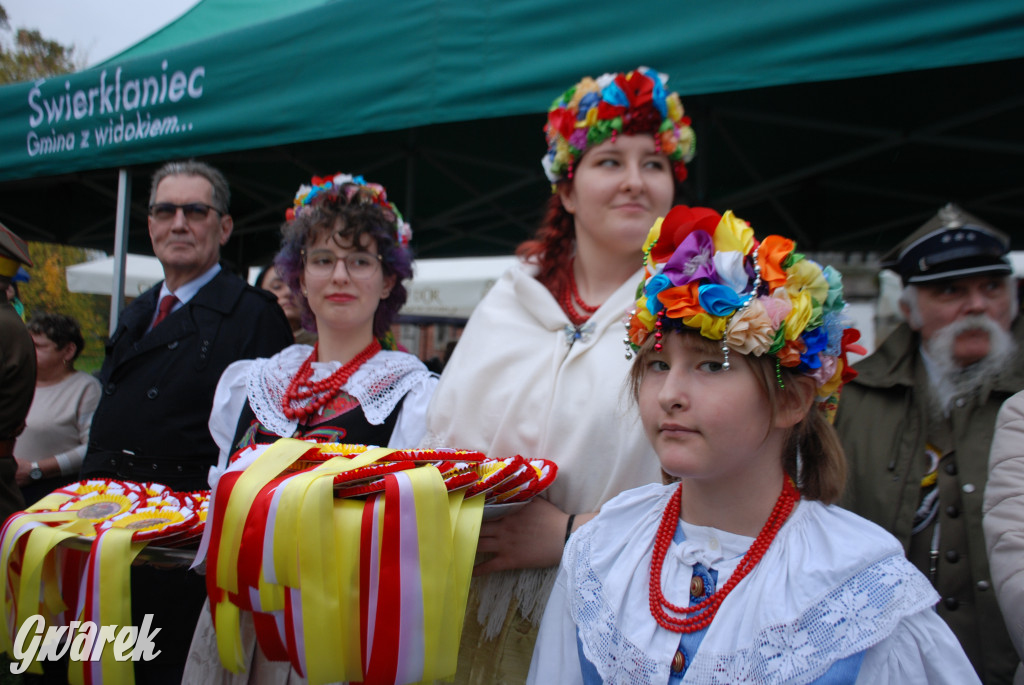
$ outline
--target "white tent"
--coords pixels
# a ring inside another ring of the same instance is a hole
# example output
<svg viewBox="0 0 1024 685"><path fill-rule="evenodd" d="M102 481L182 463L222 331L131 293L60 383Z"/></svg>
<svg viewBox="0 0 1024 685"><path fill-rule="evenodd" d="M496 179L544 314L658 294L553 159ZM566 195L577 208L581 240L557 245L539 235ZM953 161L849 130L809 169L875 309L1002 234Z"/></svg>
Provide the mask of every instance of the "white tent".
<svg viewBox="0 0 1024 685"><path fill-rule="evenodd" d="M67 288L70 292L111 295L113 283L114 257L103 258L66 267ZM128 254L125 269L125 296L136 297L163 279L163 272L160 262L156 257Z"/></svg>
<svg viewBox="0 0 1024 685"><path fill-rule="evenodd" d="M516 258L512 256L491 257L422 259L414 261L414 276L411 284L407 284L409 294L407 302L399 314L405 315L467 319L478 303L501 275L516 262Z"/></svg>
<svg viewBox="0 0 1024 685"><path fill-rule="evenodd" d="M502 273L516 262L513 256L502 257L449 258L445 259L422 259L414 262L414 278L409 287L409 295L407 303L400 313L404 315L467 319L473 309ZM113 281L114 258L108 257L67 267L66 276L69 291L110 295ZM161 266L156 257L128 254L126 263L125 294L132 297L137 296L164 278Z"/></svg>

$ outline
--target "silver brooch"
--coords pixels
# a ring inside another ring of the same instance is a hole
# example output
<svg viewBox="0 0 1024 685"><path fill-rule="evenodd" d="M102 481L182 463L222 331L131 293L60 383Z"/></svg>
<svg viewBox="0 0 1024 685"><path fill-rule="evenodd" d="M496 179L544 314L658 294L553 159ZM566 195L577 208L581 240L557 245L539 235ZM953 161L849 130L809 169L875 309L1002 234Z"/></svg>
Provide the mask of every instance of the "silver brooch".
<svg viewBox="0 0 1024 685"><path fill-rule="evenodd" d="M595 324L589 321L579 326L574 326L570 324L564 325L563 331L566 339L566 343L570 348L577 340L585 343L589 340L595 329Z"/></svg>

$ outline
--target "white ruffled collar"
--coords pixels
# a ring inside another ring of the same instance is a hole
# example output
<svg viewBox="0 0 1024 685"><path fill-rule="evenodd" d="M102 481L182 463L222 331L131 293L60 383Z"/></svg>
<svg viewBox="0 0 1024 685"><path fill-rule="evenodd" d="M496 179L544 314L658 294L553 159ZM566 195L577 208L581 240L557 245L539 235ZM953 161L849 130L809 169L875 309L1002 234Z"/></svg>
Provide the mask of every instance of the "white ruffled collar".
<svg viewBox="0 0 1024 685"><path fill-rule="evenodd" d="M341 389L358 400L368 422L374 426L383 423L410 389L430 375L429 371L415 356L403 352L382 350L357 369ZM265 428L280 436L292 436L298 427L298 420L287 418L282 411L281 402L290 382L313 350L313 346L298 344L288 347L272 357L252 360L246 379L247 398L256 417ZM342 366L338 361L312 363L312 381L322 380Z"/></svg>

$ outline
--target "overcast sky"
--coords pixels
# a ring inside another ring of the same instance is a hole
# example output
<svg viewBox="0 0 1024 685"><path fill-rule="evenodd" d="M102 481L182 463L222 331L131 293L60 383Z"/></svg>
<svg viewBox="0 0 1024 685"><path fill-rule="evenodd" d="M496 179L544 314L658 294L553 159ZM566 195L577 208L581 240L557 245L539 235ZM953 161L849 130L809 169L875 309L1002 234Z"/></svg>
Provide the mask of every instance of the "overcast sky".
<svg viewBox="0 0 1024 685"><path fill-rule="evenodd" d="M6 9L12 28L38 29L45 38L76 47L76 58L84 58L85 66L96 64L122 51L178 17L200 0L0 0L0 4Z"/></svg>

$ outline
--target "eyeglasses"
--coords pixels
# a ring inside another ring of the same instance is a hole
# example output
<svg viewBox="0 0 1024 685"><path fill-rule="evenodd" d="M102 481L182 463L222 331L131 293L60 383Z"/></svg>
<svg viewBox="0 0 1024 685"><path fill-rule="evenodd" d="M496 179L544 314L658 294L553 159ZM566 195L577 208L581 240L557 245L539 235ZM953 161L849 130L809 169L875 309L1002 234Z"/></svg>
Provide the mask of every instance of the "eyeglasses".
<svg viewBox="0 0 1024 685"><path fill-rule="evenodd" d="M372 277L379 270L382 259L380 255L363 251L350 253L342 257L329 250L315 250L309 253L302 252L307 273L312 276L328 278L334 273L338 261L344 261L347 274L353 279L364 280Z"/></svg>
<svg viewBox="0 0 1024 685"><path fill-rule="evenodd" d="M177 204L168 202L160 202L149 205L149 214L155 219L159 221L170 221L176 216L178 209L182 210L187 221L199 221L205 219L211 211L215 212L219 215L223 216L223 212L207 204L198 202L194 203Z"/></svg>

